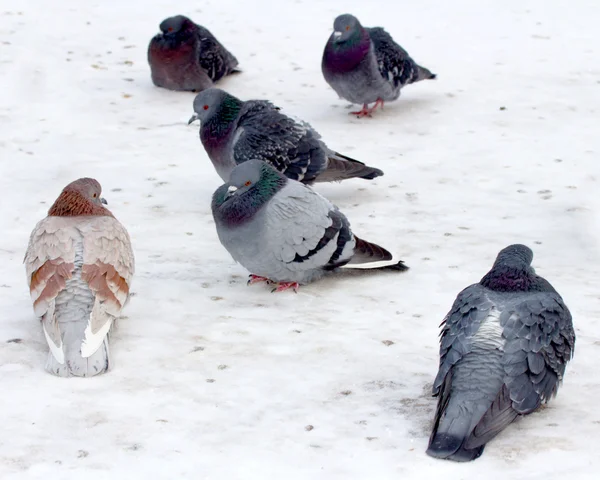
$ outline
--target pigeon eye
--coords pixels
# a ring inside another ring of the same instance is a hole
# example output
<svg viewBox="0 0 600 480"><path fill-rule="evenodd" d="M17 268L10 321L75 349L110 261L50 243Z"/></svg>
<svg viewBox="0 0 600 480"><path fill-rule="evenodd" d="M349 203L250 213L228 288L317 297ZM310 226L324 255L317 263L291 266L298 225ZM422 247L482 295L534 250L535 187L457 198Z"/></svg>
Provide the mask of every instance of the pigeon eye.
<svg viewBox="0 0 600 480"><path fill-rule="evenodd" d="M253 183L250 181L246 181L244 185L247 186L249 186Z"/></svg>
<svg viewBox="0 0 600 480"><path fill-rule="evenodd" d="M97 193L94 193L93 196L93 198L96 198L97 197Z"/></svg>
<svg viewBox="0 0 600 480"><path fill-rule="evenodd" d="M169 27L168 30L168 32L172 32L173 31L173 27Z"/></svg>
<svg viewBox="0 0 600 480"><path fill-rule="evenodd" d="M208 110L209 108L209 106L208 105L204 105L203 108L204 110Z"/></svg>
<svg viewBox="0 0 600 480"><path fill-rule="evenodd" d="M346 26L345 30L348 31L350 30L350 26Z"/></svg>

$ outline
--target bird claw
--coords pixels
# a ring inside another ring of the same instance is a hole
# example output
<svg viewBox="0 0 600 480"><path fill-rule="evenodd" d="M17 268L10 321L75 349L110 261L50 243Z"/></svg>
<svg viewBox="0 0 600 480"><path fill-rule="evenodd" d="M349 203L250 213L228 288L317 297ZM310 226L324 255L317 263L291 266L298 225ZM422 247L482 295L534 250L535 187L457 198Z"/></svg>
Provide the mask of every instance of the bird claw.
<svg viewBox="0 0 600 480"><path fill-rule="evenodd" d="M274 283L271 280L266 277L259 276L257 275L253 274L249 275L249 280L247 281L247 285L249 286L256 283L265 282L268 284Z"/></svg>
<svg viewBox="0 0 600 480"><path fill-rule="evenodd" d="M365 117L369 117L373 116L371 114L375 111L378 106L382 106L381 107L382 110L385 102L381 99L377 99L377 100L372 108L368 108L368 104L364 104L362 109L359 111L350 112L351 115L357 115L358 118Z"/></svg>
<svg viewBox="0 0 600 480"><path fill-rule="evenodd" d="M363 107L363 110L350 112L350 115L355 115L358 117L356 118L367 117L372 117L371 113L372 111L373 110L365 109Z"/></svg>
<svg viewBox="0 0 600 480"><path fill-rule="evenodd" d="M277 287L272 290L271 293L280 292L291 289L296 293L298 293L299 285L297 282L279 282L278 284L277 282Z"/></svg>

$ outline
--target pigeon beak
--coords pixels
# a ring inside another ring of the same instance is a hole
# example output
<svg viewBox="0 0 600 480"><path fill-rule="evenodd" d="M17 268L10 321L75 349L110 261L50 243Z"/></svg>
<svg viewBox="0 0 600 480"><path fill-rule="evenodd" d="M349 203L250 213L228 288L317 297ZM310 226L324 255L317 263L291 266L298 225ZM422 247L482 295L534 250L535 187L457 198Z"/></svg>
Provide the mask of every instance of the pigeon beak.
<svg viewBox="0 0 600 480"><path fill-rule="evenodd" d="M236 186L230 185L227 190L227 194L225 198L227 199L234 195L234 194L238 189Z"/></svg>
<svg viewBox="0 0 600 480"><path fill-rule="evenodd" d="M195 121L199 119L199 117L197 113L196 113L192 115L188 122L188 126L189 125Z"/></svg>
<svg viewBox="0 0 600 480"><path fill-rule="evenodd" d="M339 40L342 35L342 32L338 31L334 31L333 34L334 41L335 40Z"/></svg>
<svg viewBox="0 0 600 480"><path fill-rule="evenodd" d="M108 203L106 199L102 197L101 196L100 201L101 203L105 205L109 204Z"/></svg>

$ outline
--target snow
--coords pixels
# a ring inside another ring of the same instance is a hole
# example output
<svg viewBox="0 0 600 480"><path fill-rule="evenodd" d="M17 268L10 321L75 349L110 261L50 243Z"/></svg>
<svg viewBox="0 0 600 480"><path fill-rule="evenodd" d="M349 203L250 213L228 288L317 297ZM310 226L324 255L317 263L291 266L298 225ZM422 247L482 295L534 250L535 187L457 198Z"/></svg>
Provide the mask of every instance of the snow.
<svg viewBox="0 0 600 480"><path fill-rule="evenodd" d="M132 1L108 2L0 0L1 157L0 342L1 479L92 479L294 479L565 478L597 478L600 419L598 408L600 210L599 181L600 4L593 0L563 4L544 0L489 2L471 0L402 2L236 1ZM218 242L210 211L210 196L221 183L198 140L198 127L185 125L192 112L193 94L166 91L152 86L146 61L147 43L164 17L181 13L208 27L237 57L244 72L219 85L241 98L267 98L314 126L332 148L383 169L386 175L371 182L356 180L316 187L347 214L356 233L397 253L412 269L405 274L330 278L301 288L299 293L271 294L265 285L245 286L248 272L234 262ZM467 465L431 459L425 453L435 405L429 388L437 370L438 326L459 290L481 278L501 248L517 241L534 247L536 270L552 282L573 312L578 346L559 395L547 408L512 425L488 446L480 459ZM110 342L115 367L106 375L89 379L55 379L43 370L48 348L28 296L22 260L30 232L65 185L83 175L100 180L110 208L131 234L137 261L132 298ZM384 25L417 61L438 74L438 80L406 87L400 99L369 119L354 119L322 78L319 61L335 15L351 11L367 26Z"/></svg>

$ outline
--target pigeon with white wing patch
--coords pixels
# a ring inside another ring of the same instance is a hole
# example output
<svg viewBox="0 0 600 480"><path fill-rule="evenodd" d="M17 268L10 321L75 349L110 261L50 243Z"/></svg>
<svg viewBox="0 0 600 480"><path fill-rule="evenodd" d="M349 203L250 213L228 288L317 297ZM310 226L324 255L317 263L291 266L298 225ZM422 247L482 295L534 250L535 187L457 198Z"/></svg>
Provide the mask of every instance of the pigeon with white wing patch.
<svg viewBox="0 0 600 480"><path fill-rule="evenodd" d="M24 260L30 292L36 314L41 317L43 330L50 349L45 369L56 376L92 376L105 372L110 367L109 340L108 336L110 329L129 297L129 290L134 270L134 256L127 231L105 206L106 202L101 196L101 186L95 179L81 178L66 186L48 212L48 216L37 224L32 233Z"/></svg>
<svg viewBox="0 0 600 480"><path fill-rule="evenodd" d="M221 186L213 195L212 210L219 239L235 260L252 273L250 283L265 281L277 283L276 292L291 288L297 290L299 285L311 282L346 265L362 265L373 269L403 271L408 269L402 261L393 260L391 253L379 246L360 239L353 234L347 219L333 204L306 185L289 179L265 162L250 160L239 165L232 171L229 182Z"/></svg>
<svg viewBox="0 0 600 480"><path fill-rule="evenodd" d="M481 455L486 444L520 416L536 411L556 394L574 350L575 338L571 314L560 296L548 281L537 275L531 264L534 254L527 246L515 244L503 249L498 255L492 269L476 284L469 286L459 294L444 321L440 342L440 357L439 370L433 386L433 394L439 398L427 454L433 457L463 462L474 460Z"/></svg>

